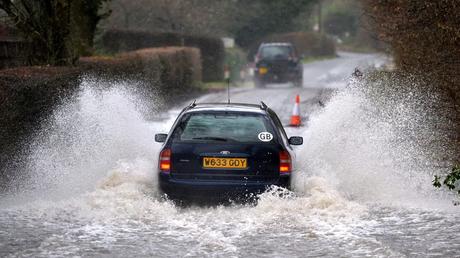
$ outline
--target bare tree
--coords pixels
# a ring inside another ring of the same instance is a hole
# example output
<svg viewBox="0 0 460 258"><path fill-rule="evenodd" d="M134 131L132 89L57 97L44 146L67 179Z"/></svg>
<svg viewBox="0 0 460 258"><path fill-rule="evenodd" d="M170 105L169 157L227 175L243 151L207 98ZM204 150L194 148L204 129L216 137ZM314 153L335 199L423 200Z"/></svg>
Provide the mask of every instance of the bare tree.
<svg viewBox="0 0 460 258"><path fill-rule="evenodd" d="M1 0L0 7L8 16L12 23L19 31L24 39L28 44L29 50L28 60L30 64L45 64L60 65L71 64L75 62L79 55L89 51L92 46L92 42L97 23L105 16L98 12L103 3L110 0L97 0L93 1L89 0L74 1L70 0L42 0L38 1L20 0Z"/></svg>

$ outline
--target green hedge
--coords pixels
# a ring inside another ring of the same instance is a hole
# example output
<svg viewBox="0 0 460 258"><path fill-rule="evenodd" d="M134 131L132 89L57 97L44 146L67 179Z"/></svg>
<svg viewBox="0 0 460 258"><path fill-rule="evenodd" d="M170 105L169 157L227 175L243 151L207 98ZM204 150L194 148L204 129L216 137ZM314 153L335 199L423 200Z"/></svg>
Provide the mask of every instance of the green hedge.
<svg viewBox="0 0 460 258"><path fill-rule="evenodd" d="M48 113L53 107L56 102L66 96L68 92L72 92L79 86L79 77L81 74L81 69L76 67L21 67L10 69L0 71L0 111L1 137L4 137L7 132L11 129L20 134L28 130L29 127L34 125L36 120L40 120L44 114ZM20 123L22 126L14 128L13 124Z"/></svg>
<svg viewBox="0 0 460 258"><path fill-rule="evenodd" d="M170 48L155 48L143 49L124 53L111 57L85 57L80 59L79 65L88 73L97 75L99 77L112 79L135 80L146 82L144 85L159 91L163 97L167 99L190 91L195 82L201 81L201 73L200 51L195 48L168 47Z"/></svg>
<svg viewBox="0 0 460 258"><path fill-rule="evenodd" d="M224 47L221 39L203 36L189 35L183 35L175 33L157 33L142 31L120 30L108 30L103 33L99 40L98 44L102 51L109 53L116 53L135 50L143 48L174 46L180 46L195 47L201 50L202 66L202 77L203 81L218 81L223 79L224 61L225 56Z"/></svg>
<svg viewBox="0 0 460 258"><path fill-rule="evenodd" d="M250 47L249 52L249 56L251 60L256 53L260 44L262 43L279 42L288 42L293 44L296 48L299 55L303 55L307 57L333 56L336 55L336 50L335 43L333 39L325 35L321 35L317 33L309 32L290 32L292 33L278 34L274 34L266 37L256 42Z"/></svg>

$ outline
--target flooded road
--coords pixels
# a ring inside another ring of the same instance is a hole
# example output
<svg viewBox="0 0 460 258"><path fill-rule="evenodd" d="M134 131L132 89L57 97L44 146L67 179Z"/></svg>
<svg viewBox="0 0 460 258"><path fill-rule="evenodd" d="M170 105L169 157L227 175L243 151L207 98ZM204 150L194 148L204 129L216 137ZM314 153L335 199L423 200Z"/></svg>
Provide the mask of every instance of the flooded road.
<svg viewBox="0 0 460 258"><path fill-rule="evenodd" d="M303 89L292 88L287 85L270 85L265 89L239 88L232 92L234 102L256 102L263 100L278 113L285 122L289 119L295 95L301 94L301 105L306 127L289 129L288 134L304 136L305 144L296 148L299 169L293 178L294 192L274 188L261 196L258 205L240 205L179 208L157 196L155 171L159 145L153 141L154 133L168 131L179 110L170 110L166 120L154 121L146 119L142 98L137 98L123 84L101 92L93 89L95 81L85 80L79 95L55 111L54 116L30 143L24 173L0 199L0 257L56 257L71 256L94 257L313 257L321 256L336 257L460 257L458 208L452 205L453 196L436 190L431 185L433 170L420 162L426 156L415 145L394 141L407 134L398 122L408 123L419 118L409 109L388 116L376 115L370 103L358 91L343 89L354 67L382 63L381 56L344 53L340 58L305 65L306 74L317 69L316 76L306 76ZM202 97L197 101L226 101L226 93L214 93ZM331 88L341 90L332 96L323 109L318 101L329 97Z"/></svg>

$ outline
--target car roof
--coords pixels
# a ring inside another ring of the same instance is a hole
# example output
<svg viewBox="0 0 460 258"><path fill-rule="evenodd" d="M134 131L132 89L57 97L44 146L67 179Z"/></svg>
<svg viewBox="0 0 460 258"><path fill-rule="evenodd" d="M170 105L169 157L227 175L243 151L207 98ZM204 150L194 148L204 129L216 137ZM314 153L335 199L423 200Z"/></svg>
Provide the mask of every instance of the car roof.
<svg viewBox="0 0 460 258"><path fill-rule="evenodd" d="M288 42L272 42L268 43L263 43L262 42L261 47L264 46L292 46L292 44Z"/></svg>
<svg viewBox="0 0 460 258"><path fill-rule="evenodd" d="M267 114L267 107L265 104L261 104L257 105L258 104L240 103L200 103L198 104L192 104L184 110L187 113L197 112L216 111L226 111L241 112L254 113L263 114Z"/></svg>

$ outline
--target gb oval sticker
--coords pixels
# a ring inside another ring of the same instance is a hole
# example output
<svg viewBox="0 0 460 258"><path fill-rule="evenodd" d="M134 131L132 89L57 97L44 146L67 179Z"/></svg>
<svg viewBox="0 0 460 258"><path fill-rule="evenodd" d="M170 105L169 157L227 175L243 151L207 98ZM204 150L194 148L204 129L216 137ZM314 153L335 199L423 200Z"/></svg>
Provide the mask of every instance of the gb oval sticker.
<svg viewBox="0 0 460 258"><path fill-rule="evenodd" d="M271 133L267 132L262 132L258 134L258 139L263 142L269 142L273 139L273 135Z"/></svg>

